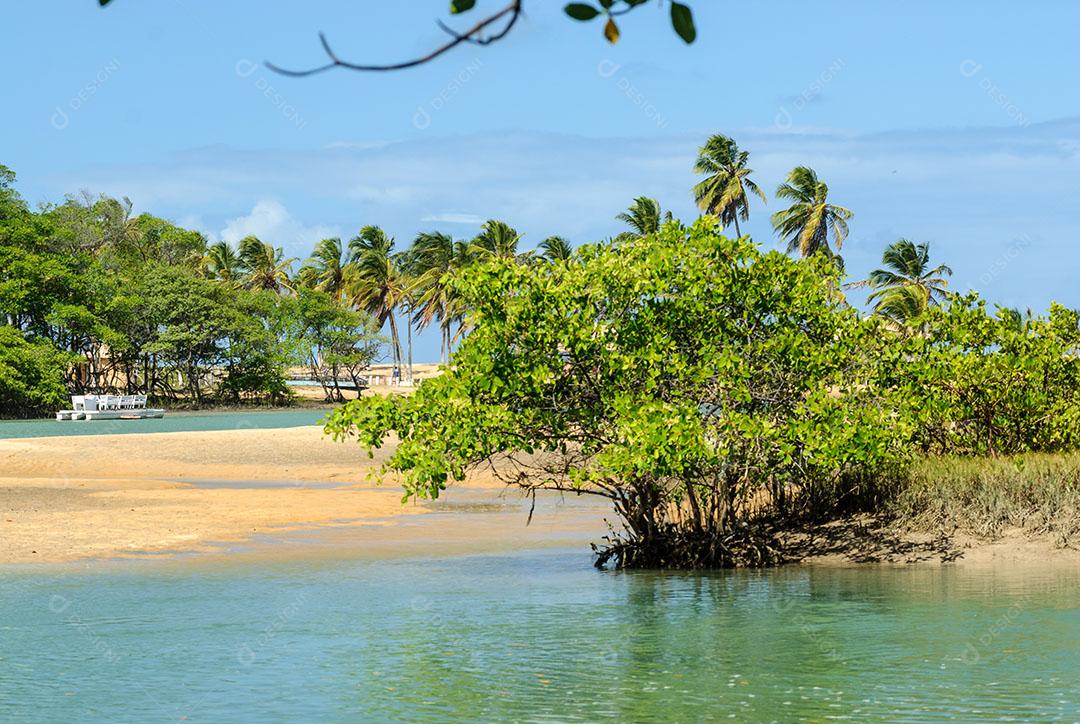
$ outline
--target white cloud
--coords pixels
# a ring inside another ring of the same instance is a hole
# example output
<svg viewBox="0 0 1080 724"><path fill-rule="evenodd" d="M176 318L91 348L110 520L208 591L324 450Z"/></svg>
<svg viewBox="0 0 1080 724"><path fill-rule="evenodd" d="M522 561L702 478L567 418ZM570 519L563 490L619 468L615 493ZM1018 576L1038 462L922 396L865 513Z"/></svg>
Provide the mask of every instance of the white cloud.
<svg viewBox="0 0 1080 724"><path fill-rule="evenodd" d="M452 212L429 215L422 218L421 221L435 223L445 223L475 225L482 224L486 219L479 215L464 213L454 213Z"/></svg>
<svg viewBox="0 0 1080 724"><path fill-rule="evenodd" d="M690 192L693 159L707 132L638 138L595 138L539 132L509 132L303 150L214 148L197 150L137 167L107 167L56 181L56 195L83 187L132 197L138 208L172 218L191 217L233 239L252 232L298 256L307 255L314 240L370 224L380 224L404 246L415 234L438 224L471 224L487 218L503 218L525 234L525 248L554 233L580 243L610 236L622 228L613 217L639 195L653 196L682 219L696 215ZM1080 119L1018 127L922 129L868 134L832 129L807 129L781 133L773 129L727 129L750 154L755 179L770 196L767 206L753 200L747 231L768 246L776 246L768 216L780 206L771 193L794 165L810 165L830 186L830 199L855 211L852 234L842 250L852 275L862 275L879 264L883 246L901 236L932 243L933 257L955 268L954 288L979 287L996 300L1023 307L1044 308L1051 298L1078 305L1071 271L1079 259L1068 214L1080 165ZM1011 249L1022 235L1031 240L1005 270L983 283L988 265Z"/></svg>
<svg viewBox="0 0 1080 724"><path fill-rule="evenodd" d="M367 184L359 184L349 188L346 192L347 197L374 204L401 205L420 201L422 192L418 187L409 185L379 186Z"/></svg>
<svg viewBox="0 0 1080 724"><path fill-rule="evenodd" d="M390 141L374 141L366 142L344 141L336 141L324 145L323 148L330 150L366 150L382 148L389 145Z"/></svg>
<svg viewBox="0 0 1080 724"><path fill-rule="evenodd" d="M247 236L252 235L275 246L283 246L291 255L306 255L316 242L324 238L340 236L340 230L336 227L319 225L309 227L304 225L291 215L281 203L275 200L264 199L257 202L249 214L233 218L227 221L219 236L224 241L234 243Z"/></svg>

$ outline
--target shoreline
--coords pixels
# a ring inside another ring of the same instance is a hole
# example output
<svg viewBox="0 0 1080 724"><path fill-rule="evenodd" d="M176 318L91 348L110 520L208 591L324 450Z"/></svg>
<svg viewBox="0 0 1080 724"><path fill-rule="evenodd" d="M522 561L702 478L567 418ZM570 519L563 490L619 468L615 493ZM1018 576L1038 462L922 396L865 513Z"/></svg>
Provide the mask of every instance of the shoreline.
<svg viewBox="0 0 1080 724"><path fill-rule="evenodd" d="M381 487L369 477L390 455L386 446L369 459L358 446L335 442L311 426L305 427L0 439L0 565L86 563L114 559L175 557L180 553L219 558L250 557L235 549L257 549L269 557L347 558L379 551L388 556L414 551L510 552L559 540L581 546L583 554L608 531L605 519L614 518L605 502L588 497L549 495L528 527L526 500L483 473L451 486L440 500L401 505L401 491L389 482ZM1000 541L986 541L958 534L949 538L894 528L867 515L785 535L785 542L802 555L790 566L907 565L994 565L1059 561L1080 564L1080 550L1056 548L1053 542L1010 530Z"/></svg>
<svg viewBox="0 0 1080 724"><path fill-rule="evenodd" d="M183 398L174 400L151 397L150 406L166 406L167 415L188 415L295 411L304 410L332 410L340 406L340 402L326 400L323 388L317 384L294 384L291 378L287 386L293 396L288 404L274 404L255 402L243 402L217 401L198 407L191 406L189 401ZM378 381L361 390L360 396L395 394L412 394L421 381L440 375L440 363L413 363L415 385L411 386L387 384L391 377L392 365L373 365L363 374ZM54 419L53 413L49 413L36 417L7 417L0 415L0 422L25 422L48 421ZM356 391L350 388L340 388L345 401L358 398ZM295 375L306 370L291 370Z"/></svg>

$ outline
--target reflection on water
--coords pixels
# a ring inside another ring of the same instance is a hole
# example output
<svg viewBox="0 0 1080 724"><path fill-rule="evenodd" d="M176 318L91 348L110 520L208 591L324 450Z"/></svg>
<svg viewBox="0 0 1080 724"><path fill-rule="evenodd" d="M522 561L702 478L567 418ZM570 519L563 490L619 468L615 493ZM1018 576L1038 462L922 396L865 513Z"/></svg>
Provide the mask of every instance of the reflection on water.
<svg viewBox="0 0 1080 724"><path fill-rule="evenodd" d="M271 429L317 425L329 414L327 409L307 408L299 409L232 412L169 412L164 418L132 420L64 421L48 419L5 421L0 419L0 439L80 435L124 434L160 432L210 431L242 429Z"/></svg>
<svg viewBox="0 0 1080 724"><path fill-rule="evenodd" d="M449 719L588 720L774 720L842 718L857 720L1075 719L1080 716L1080 573L1045 569L1040 572L945 569L802 569L698 575L595 572L580 550L405 560L210 566L187 562L51 573L8 572L0 581L0 720L303 720L444 721Z"/></svg>

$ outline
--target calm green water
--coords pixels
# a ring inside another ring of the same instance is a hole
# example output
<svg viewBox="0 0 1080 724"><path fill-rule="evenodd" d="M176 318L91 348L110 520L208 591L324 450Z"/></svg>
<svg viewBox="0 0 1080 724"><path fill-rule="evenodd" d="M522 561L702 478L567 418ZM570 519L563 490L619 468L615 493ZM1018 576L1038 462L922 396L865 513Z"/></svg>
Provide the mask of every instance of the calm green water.
<svg viewBox="0 0 1080 724"><path fill-rule="evenodd" d="M560 721L798 721L1080 720L1080 572L901 569L798 569L701 575L595 572L581 549L407 560L258 564L105 564L45 573L23 569L0 574L0 721L420 721L481 720Z"/></svg>
<svg viewBox="0 0 1080 724"><path fill-rule="evenodd" d="M0 421L0 439L56 436L161 432L206 431L241 429L265 429L317 425L328 413L328 409L308 409L231 412L169 412L161 419L78 421L58 421L52 419Z"/></svg>

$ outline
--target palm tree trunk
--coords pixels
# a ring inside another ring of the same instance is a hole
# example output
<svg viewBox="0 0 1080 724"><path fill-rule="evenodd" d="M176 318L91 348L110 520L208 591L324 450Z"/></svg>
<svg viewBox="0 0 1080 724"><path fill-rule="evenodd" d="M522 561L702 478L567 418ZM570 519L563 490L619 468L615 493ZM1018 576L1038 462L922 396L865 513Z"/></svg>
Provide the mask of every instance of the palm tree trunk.
<svg viewBox="0 0 1080 724"><path fill-rule="evenodd" d="M392 310L388 316L389 324L391 332L392 354L393 358L393 366L398 368L400 373L402 354L399 335L395 318Z"/></svg>
<svg viewBox="0 0 1080 724"><path fill-rule="evenodd" d="M413 366L412 343L412 324L410 320L407 326L407 340L408 358L407 362L408 368L408 378L409 386L412 386L413 382Z"/></svg>
<svg viewBox="0 0 1080 724"><path fill-rule="evenodd" d="M741 238L741 235L737 213L734 218L735 229L736 231L736 236Z"/></svg>

